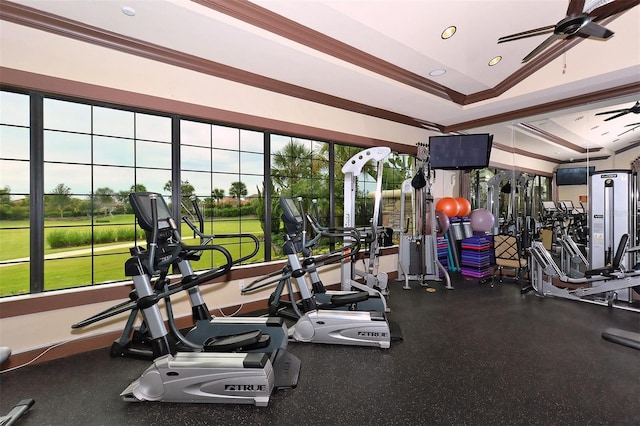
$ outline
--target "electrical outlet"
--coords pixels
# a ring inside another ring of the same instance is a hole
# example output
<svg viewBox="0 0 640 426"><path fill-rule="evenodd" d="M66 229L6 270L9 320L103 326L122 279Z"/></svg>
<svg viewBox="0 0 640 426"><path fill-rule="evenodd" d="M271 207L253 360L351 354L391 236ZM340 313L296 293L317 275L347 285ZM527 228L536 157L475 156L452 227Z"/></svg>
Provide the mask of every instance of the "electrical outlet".
<svg viewBox="0 0 640 426"><path fill-rule="evenodd" d="M241 279L240 281L239 279L239 287L241 291L245 288L245 280Z"/></svg>

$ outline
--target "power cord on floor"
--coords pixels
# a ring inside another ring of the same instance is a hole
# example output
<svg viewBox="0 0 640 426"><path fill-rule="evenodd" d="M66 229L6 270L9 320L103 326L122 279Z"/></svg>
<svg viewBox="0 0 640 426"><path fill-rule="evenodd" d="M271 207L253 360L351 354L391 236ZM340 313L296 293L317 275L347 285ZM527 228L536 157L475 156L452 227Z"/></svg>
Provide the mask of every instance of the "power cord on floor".
<svg viewBox="0 0 640 426"><path fill-rule="evenodd" d="M44 351L31 360L23 364L3 370L0 370L0 374L1 374L13 371L27 366L30 365L39 359L43 356L50 351L67 343L73 340L74 339L70 339L63 341L53 345L44 350Z"/></svg>

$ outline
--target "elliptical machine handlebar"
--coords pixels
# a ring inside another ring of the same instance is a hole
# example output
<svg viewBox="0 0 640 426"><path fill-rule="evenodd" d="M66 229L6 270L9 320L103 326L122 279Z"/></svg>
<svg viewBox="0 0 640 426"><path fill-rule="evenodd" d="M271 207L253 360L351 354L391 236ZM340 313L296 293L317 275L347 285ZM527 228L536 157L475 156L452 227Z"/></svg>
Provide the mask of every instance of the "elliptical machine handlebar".
<svg viewBox="0 0 640 426"><path fill-rule="evenodd" d="M199 275L186 277L181 282L168 285L153 295L140 299L133 291L127 301L119 303L71 326L72 329L78 329L133 309L151 305L178 292L185 291L209 281L225 275L229 272L234 262L229 251L222 246L213 244L197 245L186 245L181 240L174 221L170 217L166 220L177 242L176 246L169 255L164 257L156 262L156 254L158 246L159 227L157 199L159 194L151 193L146 193L149 200L149 209L150 217L142 218L136 215L140 221L144 221L143 229L150 234L147 252L140 247L135 247L130 250L133 258L137 257L149 276L159 273L158 281L164 281L166 277L169 266L184 258L192 251L216 251L222 254L226 260L224 264ZM139 202L134 209L137 213L141 213ZM151 224L150 230L145 228Z"/></svg>
<svg viewBox="0 0 640 426"><path fill-rule="evenodd" d="M348 258L352 258L358 254L361 246L360 235L357 229L353 228L343 228L349 229L349 233L333 233L318 229L318 235L311 241L316 241L322 237L341 237L350 234L352 243L342 248L339 253L333 252L316 256L312 256L308 259L313 259L313 262L309 262L310 268L303 266L300 271L291 271L288 264L281 269L257 278L241 290L242 294L250 293L264 288L284 280L288 280L298 273L307 273L312 270L316 270L321 267L336 263ZM285 238L290 241L293 236L286 234ZM314 220L310 220L314 228L315 218L309 217Z"/></svg>
<svg viewBox="0 0 640 426"><path fill-rule="evenodd" d="M195 235L199 237L202 245L207 245L215 239L229 239L236 238L240 239L240 243L242 244L242 239L245 238L251 239L254 243L254 247L250 254L241 257L237 259L234 259L232 263L235 265L250 259L258 253L260 248L260 241L255 235L247 233L227 234L204 234L204 218L197 202L197 197L192 195L190 199L196 215L198 219L198 228L186 215L182 218L191 229Z"/></svg>

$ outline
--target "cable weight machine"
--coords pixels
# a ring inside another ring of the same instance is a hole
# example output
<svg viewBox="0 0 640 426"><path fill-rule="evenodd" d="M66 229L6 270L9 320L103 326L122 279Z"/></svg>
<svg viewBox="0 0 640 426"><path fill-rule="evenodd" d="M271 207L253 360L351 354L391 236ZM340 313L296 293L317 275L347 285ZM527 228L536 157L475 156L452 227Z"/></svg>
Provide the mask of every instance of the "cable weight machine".
<svg viewBox="0 0 640 426"><path fill-rule="evenodd" d="M405 196L413 190L412 203L412 208L414 216L414 224L409 234L409 226L400 236L398 262L398 280L404 281L403 289L410 290L409 280L418 281L421 287L429 287L428 281L441 281L444 277L446 289L453 289L448 272L438 259L437 234L440 227L438 218L435 213L434 198L431 191L431 171L429 159L429 143L418 143L416 160L417 174L409 181L405 181L402 186L401 197L401 213L400 222L405 223ZM443 273L442 279L438 271Z"/></svg>

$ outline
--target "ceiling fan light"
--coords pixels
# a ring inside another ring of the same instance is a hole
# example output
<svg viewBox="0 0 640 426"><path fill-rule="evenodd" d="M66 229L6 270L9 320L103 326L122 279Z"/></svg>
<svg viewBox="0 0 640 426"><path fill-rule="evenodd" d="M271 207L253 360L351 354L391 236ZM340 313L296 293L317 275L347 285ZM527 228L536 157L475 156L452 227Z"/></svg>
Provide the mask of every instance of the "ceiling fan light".
<svg viewBox="0 0 640 426"><path fill-rule="evenodd" d="M448 26L441 34L441 38L445 40L450 38L455 34L457 30L456 26Z"/></svg>
<svg viewBox="0 0 640 426"><path fill-rule="evenodd" d="M491 59L488 63L489 66L494 66L498 64L502 59L502 56L498 55Z"/></svg>

